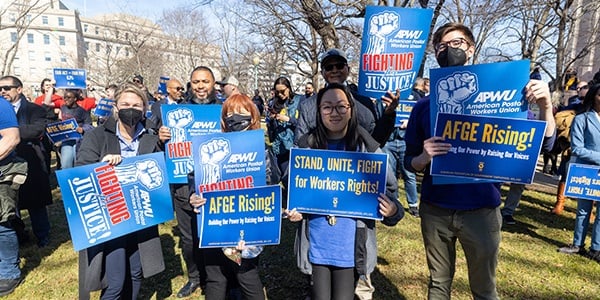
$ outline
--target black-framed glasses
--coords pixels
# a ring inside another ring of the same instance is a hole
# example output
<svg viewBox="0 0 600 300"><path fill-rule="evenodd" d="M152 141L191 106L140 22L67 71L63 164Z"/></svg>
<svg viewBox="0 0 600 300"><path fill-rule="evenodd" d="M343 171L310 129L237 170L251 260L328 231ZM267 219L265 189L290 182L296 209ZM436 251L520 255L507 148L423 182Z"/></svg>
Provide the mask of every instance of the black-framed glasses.
<svg viewBox="0 0 600 300"><path fill-rule="evenodd" d="M441 42L434 47L437 53L438 52L443 51L449 47L454 48L459 48L464 43L468 44L469 46L469 42L465 39L461 37L460 38L456 38L451 40L447 42Z"/></svg>
<svg viewBox="0 0 600 300"><path fill-rule="evenodd" d="M346 114L351 106L349 105L338 105L334 106L325 105L321 106L320 105L320 109L322 113L322 114L327 115L331 114L333 111L334 109L339 115L343 115Z"/></svg>
<svg viewBox="0 0 600 300"><path fill-rule="evenodd" d="M9 91L14 88L17 88L17 86L13 85L10 85L6 86L0 86L0 91Z"/></svg>
<svg viewBox="0 0 600 300"><path fill-rule="evenodd" d="M339 63L331 64L330 64L323 66L323 69L326 71L332 71L334 67L338 70L342 70L346 65L346 63L340 62Z"/></svg>

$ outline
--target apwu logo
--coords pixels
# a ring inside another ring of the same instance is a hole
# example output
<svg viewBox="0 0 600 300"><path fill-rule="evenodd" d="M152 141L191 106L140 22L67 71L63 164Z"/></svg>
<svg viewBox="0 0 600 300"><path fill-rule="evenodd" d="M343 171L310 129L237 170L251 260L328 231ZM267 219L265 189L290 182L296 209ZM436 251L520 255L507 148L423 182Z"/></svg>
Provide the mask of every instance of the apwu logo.
<svg viewBox="0 0 600 300"><path fill-rule="evenodd" d="M478 90L478 79L476 74L466 71L456 72L438 81L436 87L438 99L439 112L458 114L463 113L463 103L473 96Z"/></svg>
<svg viewBox="0 0 600 300"><path fill-rule="evenodd" d="M249 153L235 153L231 154L228 163L236 163L251 162L255 160L257 156L257 152L251 152Z"/></svg>
<svg viewBox="0 0 600 300"><path fill-rule="evenodd" d="M193 129L213 129L217 127L217 122L198 121L196 122L194 122L192 126Z"/></svg>
<svg viewBox="0 0 600 300"><path fill-rule="evenodd" d="M474 101L474 103L499 102L500 101L509 101L513 99L517 92L517 90L505 90L503 91L484 91L480 92Z"/></svg>

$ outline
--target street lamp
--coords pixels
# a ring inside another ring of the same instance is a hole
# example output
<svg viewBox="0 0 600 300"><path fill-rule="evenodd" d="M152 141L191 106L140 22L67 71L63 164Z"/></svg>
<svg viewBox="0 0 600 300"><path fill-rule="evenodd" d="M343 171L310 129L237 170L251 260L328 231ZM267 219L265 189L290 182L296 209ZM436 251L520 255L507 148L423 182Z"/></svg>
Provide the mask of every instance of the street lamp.
<svg viewBox="0 0 600 300"><path fill-rule="evenodd" d="M254 90L257 90L258 88L258 67L260 62L260 58L258 56L254 56L252 60L252 62L254 66Z"/></svg>

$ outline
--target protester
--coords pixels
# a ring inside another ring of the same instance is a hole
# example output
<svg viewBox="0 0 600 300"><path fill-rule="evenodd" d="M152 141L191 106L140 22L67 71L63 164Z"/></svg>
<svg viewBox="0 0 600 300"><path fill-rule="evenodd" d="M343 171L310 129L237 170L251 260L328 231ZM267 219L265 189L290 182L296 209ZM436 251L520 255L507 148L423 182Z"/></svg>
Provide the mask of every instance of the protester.
<svg viewBox="0 0 600 300"><path fill-rule="evenodd" d="M298 110L298 105L300 101L300 96L293 93L293 90L289 79L285 77L278 77L274 83L275 96L270 102L268 108L269 113L266 119L268 132L273 152L276 156L280 171L282 174L286 171L289 160L289 151L293 145L294 141L294 132L297 126Z"/></svg>
<svg viewBox="0 0 600 300"><path fill-rule="evenodd" d="M175 212L181 239L182 254L188 273L188 281L177 293L178 298L188 297L197 289L206 284L206 275L202 251L198 247L198 239L196 215L189 203L190 190L187 184L171 184L171 192L174 204ZM184 104L223 104L216 96L214 74L210 68L203 66L198 66L191 73L189 93L186 99L180 103ZM159 134L159 139L164 143L168 142L171 138L171 132L169 127L163 125L162 118L158 118Z"/></svg>
<svg viewBox="0 0 600 300"><path fill-rule="evenodd" d="M226 99L236 94L240 94L239 85L239 81L233 76L229 76L224 78L220 81L215 82L219 84L222 91Z"/></svg>
<svg viewBox="0 0 600 300"><path fill-rule="evenodd" d="M228 287L233 288L238 282L244 299L265 299L262 283L259 276L259 260L258 256L262 251L262 246L246 246L241 240L237 247L233 249L209 248L204 250L204 258L206 266L207 279L205 299L226 299ZM227 98L223 105L221 115L221 127L223 132L230 132L260 129L260 115L256 106L247 95L237 94ZM265 164L266 168L266 181L267 185L279 184L280 174L276 162L266 146ZM206 199L195 193L195 187L193 177L190 183L191 198L190 203L197 213L201 207L206 203ZM230 255L241 254L241 260L239 264L225 256L224 251L231 251Z"/></svg>
<svg viewBox="0 0 600 300"><path fill-rule="evenodd" d="M19 210L28 209L33 233L37 239L37 245L41 248L49 245L50 223L46 206L52 203L52 197L49 179L50 170L48 168L46 149L42 143L42 139L45 135L45 128L47 123L46 112L42 107L33 103L27 101L25 97L21 94L22 89L14 88L8 91L4 97L13 105L19 126L20 138L20 142L16 149L17 155L26 160L27 164L28 175L26 181L19 187L19 200L18 204ZM11 86L22 87L22 83L15 77L7 77L6 82L12 81ZM21 239L24 243L28 238L27 234L24 230L21 234Z"/></svg>
<svg viewBox="0 0 600 300"><path fill-rule="evenodd" d="M304 96L305 98L303 99L307 99L314 96L315 95L315 91L314 86L312 82L307 82L305 85Z"/></svg>
<svg viewBox="0 0 600 300"><path fill-rule="evenodd" d="M102 243L80 251L79 260L79 287L80 299L89 299L89 291L102 290L100 299L137 299L142 282L142 277L146 278L162 272L165 268L160 240L158 233L158 226L153 226ZM118 165L123 159L139 155L161 151L158 138L150 121L144 117L148 107L148 101L145 93L137 87L131 84L125 84L120 87L115 97L115 106L114 115L103 124L86 134L82 141L76 162L77 166L85 165L99 162L106 162L110 165Z"/></svg>
<svg viewBox="0 0 600 300"><path fill-rule="evenodd" d="M302 214L293 209L285 211L291 222L303 221L298 229L296 242L300 242L298 255L299 267L304 274L312 274L312 299L353 299L358 281L367 282L377 263L377 251L375 229L375 221L366 219L308 214ZM298 146L305 148L382 153L379 145L364 128L358 125L355 103L348 87L337 83L332 83L319 91L317 97L317 123L316 128L299 139ZM402 207L395 197L398 182L388 169L386 187L386 192L379 195L379 211L384 218L382 224L389 226L395 225L405 215Z"/></svg>
<svg viewBox="0 0 600 300"><path fill-rule="evenodd" d="M163 99L159 100L152 105L151 109L152 113L150 119L158 126L162 126L162 121L161 108L163 104L173 105L182 103L185 99L184 92L185 88L181 85L183 84L178 80L173 78L174 79L169 79L166 83L167 96Z"/></svg>
<svg viewBox="0 0 600 300"><path fill-rule="evenodd" d="M430 97L425 97L415 105L411 113L405 136L407 148L404 162L406 168L414 172L423 172L420 208L421 226L429 272L428 299L450 299L456 259L456 240L460 242L465 254L471 291L475 299L498 299L496 287L496 272L500 237L501 219L500 208L500 185L495 183L451 184L433 185L429 169L432 157L447 154L451 147L442 137L431 136ZM454 23L447 23L436 30L433 35L432 42L439 65L445 67L465 65L473 55L475 50L475 42L471 30L462 24ZM548 150L553 144L555 128L548 85L538 80L530 80L525 89L525 98L539 106L541 119L547 123L543 148Z"/></svg>
<svg viewBox="0 0 600 300"><path fill-rule="evenodd" d="M33 101L37 104L41 106L45 106L50 112L54 114L54 119L56 119L56 114L58 114L58 110L53 110L60 108L64 102L64 98L57 94L55 89L54 84L50 78L44 78L40 84L40 88L43 94L39 96Z"/></svg>
<svg viewBox="0 0 600 300"><path fill-rule="evenodd" d="M571 128L571 142L572 154L571 162L581 164L596 165L600 165L600 84L594 84L588 91L583 101L583 107L582 111L576 115ZM581 253L585 253L585 238L587 233L591 215L595 205L597 214L592 228L591 235L591 244L588 256L595 261L600 262L600 216L600 201L593 201L581 198L577 200L577 208L573 241L570 245L558 249L559 252L568 254Z"/></svg>
<svg viewBox="0 0 600 300"><path fill-rule="evenodd" d="M263 99L260 95L260 91L257 89L254 90L254 95L252 99L253 103L256 105L259 112L261 116L264 116L265 112L264 111L265 104Z"/></svg>
<svg viewBox="0 0 600 300"><path fill-rule="evenodd" d="M77 123L76 131L82 135L89 130L93 129L91 116L89 111L84 110L83 108L79 106L76 100L77 96L76 92L72 90L66 90L64 97L65 104L60 108L59 115L59 119L64 121L70 119L74 119ZM76 159L76 149L81 139L76 140L72 139L63 141L60 144L60 152L61 168L65 169L73 167Z"/></svg>
<svg viewBox="0 0 600 300"><path fill-rule="evenodd" d="M16 95L21 94L23 87L22 81L13 76L3 76L0 80L0 96L8 101L0 100L0 145L0 185L0 297L11 294L22 281L20 266L19 246L17 234L12 223L18 218L17 202L18 198L18 188L27 174L27 163L16 156L15 150L20 141L20 137L17 119L12 106L9 102Z"/></svg>
<svg viewBox="0 0 600 300"><path fill-rule="evenodd" d="M359 95L355 90L351 89L353 100L357 103L356 110L359 124L369 132L380 145L384 145L394 128L396 114L395 110L398 104L399 96L399 92L394 93L388 92L381 99L380 103L384 108L381 115L370 98ZM321 74L326 84L337 83L347 85L346 81L350 73L350 69L346 55L342 50L332 48L325 52L321 58ZM295 142L303 135L315 128L316 124L316 97L312 97L301 102L298 107L299 115L295 132L294 134Z"/></svg>

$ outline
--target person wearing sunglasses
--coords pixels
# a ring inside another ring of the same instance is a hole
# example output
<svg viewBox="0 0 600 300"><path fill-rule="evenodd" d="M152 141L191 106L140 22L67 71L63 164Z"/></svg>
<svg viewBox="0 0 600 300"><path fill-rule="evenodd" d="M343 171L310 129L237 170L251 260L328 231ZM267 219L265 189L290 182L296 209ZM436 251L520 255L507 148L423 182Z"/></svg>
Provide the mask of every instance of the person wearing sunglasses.
<svg viewBox="0 0 600 300"><path fill-rule="evenodd" d="M359 124L369 132L382 147L394 129L395 116L396 116L395 110L398 104L399 96L399 90L394 93L389 91L381 99L381 107L377 107L370 98L359 95L353 84L348 84L347 81L350 71L346 54L340 49L332 48L325 52L321 58L321 74L327 85L333 83L348 85L351 91L353 99L357 102L357 115ZM300 137L308 133L316 127L316 95L301 101L298 109L299 113L298 124L295 131L295 144Z"/></svg>
<svg viewBox="0 0 600 300"><path fill-rule="evenodd" d="M162 125L161 121L161 107L163 104L167 104L171 105L175 104L179 104L183 102L185 98L184 93L185 89L182 84L179 80L173 78L166 82L166 87L167 93L166 97L162 99L155 102L151 107L151 115L150 119L156 124Z"/></svg>
<svg viewBox="0 0 600 300"><path fill-rule="evenodd" d="M432 157L447 154L452 146L441 137L431 135L431 126L430 101L434 101L427 96L417 102L410 115L405 135L406 151L404 162L405 168L413 172L423 173L419 213L421 220L421 229L429 272L428 299L450 299L456 259L456 241L460 242L466 258L470 289L475 299L498 299L496 284L496 273L501 235L502 218L500 210L500 183L443 184L435 186L429 171ZM466 66L475 53L475 41L472 31L461 23L447 23L436 30L432 37L432 42L439 67ZM546 129L542 150L550 151L555 139L555 124L552 112L552 103L548 85L540 80L530 79L524 90L526 101L537 104L540 110L540 120L546 121Z"/></svg>
<svg viewBox="0 0 600 300"><path fill-rule="evenodd" d="M233 76L229 76L224 78L220 81L215 82L219 85L222 92L225 98L226 99L232 96L233 95L240 94L239 85L239 81Z"/></svg>

